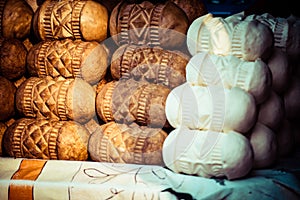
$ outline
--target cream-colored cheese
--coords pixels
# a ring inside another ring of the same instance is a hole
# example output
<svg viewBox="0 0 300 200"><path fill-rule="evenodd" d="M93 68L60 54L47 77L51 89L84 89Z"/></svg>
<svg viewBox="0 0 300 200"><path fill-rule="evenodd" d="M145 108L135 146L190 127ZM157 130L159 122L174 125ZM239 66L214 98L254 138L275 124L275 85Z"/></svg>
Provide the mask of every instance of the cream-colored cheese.
<svg viewBox="0 0 300 200"><path fill-rule="evenodd" d="M162 151L163 153L163 159L166 166L175 172L201 176L209 178L214 177L226 177L229 179L233 179L240 178L248 174L253 165L253 152L249 140L239 133L232 131L226 133L210 131L192 130L185 127L178 127L169 134L165 140Z"/></svg>
<svg viewBox="0 0 300 200"><path fill-rule="evenodd" d="M216 17L209 13L198 18L191 24L187 32L187 46L191 56L204 51L213 54L225 56L226 55L233 55L241 59L248 61L253 61L259 58L266 60L270 56L274 43L274 36L272 30L266 25L256 20L243 20L237 23L237 21L226 21L222 18Z"/></svg>
<svg viewBox="0 0 300 200"><path fill-rule="evenodd" d="M245 21L257 20L258 21L261 23L265 24L267 26L272 30L274 37L274 46L281 49L281 50L286 51L288 35L289 35L289 25L287 19L273 16L269 13L265 13L261 15L252 14L254 15L252 15L246 16Z"/></svg>
<svg viewBox="0 0 300 200"><path fill-rule="evenodd" d="M256 120L256 105L253 96L241 89L236 87L230 89L226 89L222 87L216 86L207 87L192 85L185 83L173 89L169 94L166 101L165 113L168 121L172 127L176 128L180 126L185 126L191 129L200 129L220 131L228 131L232 130L245 133L253 126Z"/></svg>
<svg viewBox="0 0 300 200"><path fill-rule="evenodd" d="M187 35L187 46L189 51L191 55L195 55L196 53L205 51L211 53L221 55L227 55L230 51L230 32L231 32L230 28L226 23L223 18L215 17L210 13L207 14L202 16L193 21L188 30Z"/></svg>
<svg viewBox="0 0 300 200"><path fill-rule="evenodd" d="M274 36L272 30L266 25L262 23L257 20L246 21L244 20L237 24L232 32L231 39L231 54L245 60L249 61L253 61L259 58L263 59L264 61L268 59L271 53L274 43Z"/></svg>
<svg viewBox="0 0 300 200"><path fill-rule="evenodd" d="M259 59L252 62L248 61L244 61L236 57L231 55L225 56L220 56L212 54L205 52L200 52L193 56L189 61L186 67L186 80L193 85L199 85L203 86L212 85L216 85L224 87L229 89L233 87L238 87L253 95L255 99L257 104L263 102L269 95L272 84L272 77L271 72L266 63Z"/></svg>

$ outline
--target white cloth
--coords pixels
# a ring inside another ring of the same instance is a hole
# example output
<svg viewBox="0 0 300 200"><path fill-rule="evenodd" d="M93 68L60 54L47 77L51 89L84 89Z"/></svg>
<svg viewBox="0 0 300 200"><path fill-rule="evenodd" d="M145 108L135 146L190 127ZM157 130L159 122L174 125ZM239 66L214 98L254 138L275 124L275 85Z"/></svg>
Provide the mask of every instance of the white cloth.
<svg viewBox="0 0 300 200"><path fill-rule="evenodd" d="M280 199L299 199L300 193L300 184L298 179L290 173L282 170L270 169L252 171L245 179L231 181L224 179L211 179L174 173L166 168L149 165L141 165L91 162L47 160L37 179L32 181L26 180L12 180L11 178L19 168L21 162L25 161L29 161L29 169L33 170L34 168L31 164L32 160L26 159L0 158L0 200L8 200L9 187L13 184L22 186L24 188L29 185L33 185L34 189L32 195L34 199L52 199L68 199L72 200L77 199L99 200L108 198L119 199L158 199L178 199L175 197L189 199L222 199L235 200L243 197L244 200L261 199L259 200Z"/></svg>

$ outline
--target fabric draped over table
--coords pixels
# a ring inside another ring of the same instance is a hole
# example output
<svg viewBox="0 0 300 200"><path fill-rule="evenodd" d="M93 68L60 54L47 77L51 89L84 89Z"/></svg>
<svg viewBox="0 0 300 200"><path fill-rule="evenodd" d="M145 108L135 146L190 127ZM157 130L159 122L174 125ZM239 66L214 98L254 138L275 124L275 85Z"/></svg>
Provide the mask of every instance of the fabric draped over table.
<svg viewBox="0 0 300 200"><path fill-rule="evenodd" d="M185 199L240 199L241 195L245 199L287 199L291 200L300 198L300 184L298 179L292 174L286 171L276 169L256 170L250 173L249 176L239 180L229 181L225 179L210 179L194 176L179 174L173 172L161 166L91 162L71 161L55 160L17 159L2 157L0 161L0 200L8 199L12 200L17 199L81 199L140 199L176 199L179 197Z"/></svg>

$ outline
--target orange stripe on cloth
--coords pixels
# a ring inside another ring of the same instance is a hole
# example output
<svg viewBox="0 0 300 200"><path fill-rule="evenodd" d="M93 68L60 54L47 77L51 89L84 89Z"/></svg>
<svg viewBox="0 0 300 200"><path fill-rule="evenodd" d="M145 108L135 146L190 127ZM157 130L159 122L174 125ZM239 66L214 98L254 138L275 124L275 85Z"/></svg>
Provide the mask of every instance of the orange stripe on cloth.
<svg viewBox="0 0 300 200"><path fill-rule="evenodd" d="M15 172L11 179L14 180L20 180L33 181L37 179L41 172L44 166L47 161L45 160L22 160L19 167L18 171ZM29 185L25 185L17 184L19 185L14 184L10 184L9 189L9 200L21 200L19 199L33 200L33 184Z"/></svg>

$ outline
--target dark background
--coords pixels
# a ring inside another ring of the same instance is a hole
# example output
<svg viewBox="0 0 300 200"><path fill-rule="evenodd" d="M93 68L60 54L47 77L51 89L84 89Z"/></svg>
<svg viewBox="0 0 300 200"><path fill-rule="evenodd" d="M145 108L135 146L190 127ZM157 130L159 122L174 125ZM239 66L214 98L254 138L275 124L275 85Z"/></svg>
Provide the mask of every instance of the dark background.
<svg viewBox="0 0 300 200"><path fill-rule="evenodd" d="M276 17L282 17L286 18L292 14L299 17L300 6L296 4L296 0L203 0L209 12L210 12L216 16L226 16L234 14L242 11L246 11L248 15L249 14L258 14L269 13ZM300 4L299 0L297 4Z"/></svg>
<svg viewBox="0 0 300 200"><path fill-rule="evenodd" d="M246 14L260 14L267 13L271 14L275 17L281 17L286 18L292 14L300 17L299 12L300 14L300 6L298 5L300 2L299 0L199 0L205 4L208 11L216 16L220 16L225 17L242 11L246 11ZM98 1L107 7L110 13L115 5L122 0L95 0ZM134 3L140 3L145 0L124 0L125 2ZM165 2L168 0L147 0L153 3ZM39 1L45 1L43 0L36 0Z"/></svg>

